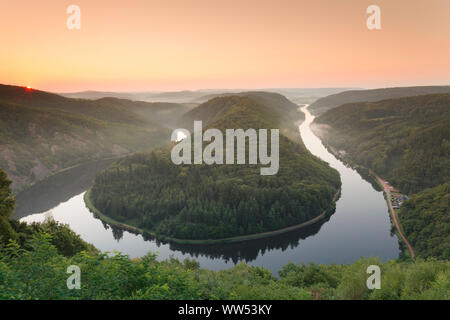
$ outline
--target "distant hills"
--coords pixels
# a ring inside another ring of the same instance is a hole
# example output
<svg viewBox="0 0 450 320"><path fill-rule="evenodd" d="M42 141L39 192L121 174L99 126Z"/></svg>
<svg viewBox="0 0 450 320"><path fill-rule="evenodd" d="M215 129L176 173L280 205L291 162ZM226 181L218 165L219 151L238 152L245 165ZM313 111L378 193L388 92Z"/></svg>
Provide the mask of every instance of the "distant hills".
<svg viewBox="0 0 450 320"><path fill-rule="evenodd" d="M149 91L139 92L112 92L92 91L88 91L69 93L60 93L61 96L71 98L94 99L92 100L108 97L138 101L153 102L183 103L197 103L202 97L213 94L218 94L235 91L236 90L220 89L212 89L210 90L199 90L193 91L189 90L160 92Z"/></svg>
<svg viewBox="0 0 450 320"><path fill-rule="evenodd" d="M255 92L259 91L277 93L283 95L296 104L311 103L319 98L354 88L266 88L257 90L239 89L211 89L175 91L159 92L150 91L144 92L114 92L88 91L68 93L60 93L59 95L70 98L87 99L98 99L108 97L138 101L153 102L161 102L180 103L192 105L198 105L218 96L227 95L234 95L251 91Z"/></svg>
<svg viewBox="0 0 450 320"><path fill-rule="evenodd" d="M169 143L171 128L177 123L177 118L190 108L184 105L171 103L146 103L114 98L104 98L96 100L72 99L46 92L14 86L0 85L0 168L4 169L13 183L13 188L17 189L57 171L89 160L123 156L132 152L145 150L160 144Z"/></svg>
<svg viewBox="0 0 450 320"><path fill-rule="evenodd" d="M402 87L386 88L367 90L354 90L346 91L330 95L319 99L310 105L309 108L314 115L319 115L331 109L347 103L364 102L373 102L388 99L431 94L450 93L450 86L418 86L414 87Z"/></svg>
<svg viewBox="0 0 450 320"><path fill-rule="evenodd" d="M284 96L292 102L296 104L308 104L313 102L322 97L337 93L351 89L352 88L275 88L271 89L251 90L235 90L231 92L217 93L213 93L206 95L200 97L192 102L202 103L219 96L226 96L244 94L248 92L263 92L276 93Z"/></svg>

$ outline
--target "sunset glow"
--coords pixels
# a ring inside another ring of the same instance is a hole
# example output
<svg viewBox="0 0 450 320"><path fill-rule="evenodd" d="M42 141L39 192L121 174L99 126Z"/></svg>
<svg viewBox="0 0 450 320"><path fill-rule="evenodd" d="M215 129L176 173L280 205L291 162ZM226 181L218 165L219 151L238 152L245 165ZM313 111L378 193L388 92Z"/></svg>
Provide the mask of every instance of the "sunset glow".
<svg viewBox="0 0 450 320"><path fill-rule="evenodd" d="M44 1L18 0L0 2L0 33L3 45L0 54L0 82L20 85L25 78L31 80L36 88L53 91L107 90L122 91L195 89L204 88L331 87L377 87L411 85L434 85L450 83L450 1L442 0L369 0L337 1L333 0L235 1L105 1L77 1L82 17L80 30L68 30L66 23L68 1ZM366 7L375 3L381 7L383 29L372 32L366 28Z"/></svg>

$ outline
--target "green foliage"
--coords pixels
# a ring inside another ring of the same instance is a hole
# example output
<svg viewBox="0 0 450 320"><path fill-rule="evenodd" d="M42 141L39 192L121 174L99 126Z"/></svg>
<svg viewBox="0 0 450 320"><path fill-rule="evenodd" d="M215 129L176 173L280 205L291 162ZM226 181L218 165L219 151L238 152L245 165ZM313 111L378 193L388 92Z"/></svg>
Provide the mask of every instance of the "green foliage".
<svg viewBox="0 0 450 320"><path fill-rule="evenodd" d="M0 216L0 243L11 239L15 239L17 235L16 234L10 224L9 220L5 218Z"/></svg>
<svg viewBox="0 0 450 320"><path fill-rule="evenodd" d="M293 299L297 300L312 299L450 299L450 262L432 260L428 261L404 262L393 261L382 263L376 259L361 259L350 265L300 265L289 264L280 271L280 278L274 277L269 270L259 267L254 267L241 263L227 270L215 271L201 269L196 262L189 260L182 262L173 258L159 262L155 254L150 253L139 259L132 259L118 252L87 254L84 250L70 257L61 255L52 243L52 237L46 233L35 233L25 244L26 250L14 241L0 247L0 299ZM368 290L366 286L367 268L371 263L381 266L381 290ZM69 275L65 272L70 265L77 265L81 271L81 290L69 290L66 285Z"/></svg>
<svg viewBox="0 0 450 320"><path fill-rule="evenodd" d="M260 165L185 165L177 166L172 163L168 150L156 150L151 153L134 155L120 161L115 165L98 175L90 193L91 201L100 212L114 219L152 232L162 237L171 237L181 239L217 239L270 231L305 222L317 216L330 207L333 198L340 186L340 181L338 173L321 160L311 155L302 144L297 143L280 134L280 169L275 176L260 176ZM212 127L223 131L227 128L279 128L289 130L280 114L276 109L262 105L248 97L232 97L216 98L193 110L196 119L202 119Z"/></svg>
<svg viewBox="0 0 450 320"><path fill-rule="evenodd" d="M10 217L14 210L15 205L15 201L12 195L10 187L11 183L11 182L7 177L6 173L1 169L0 170L0 217L6 218Z"/></svg>
<svg viewBox="0 0 450 320"><path fill-rule="evenodd" d="M45 233L51 237L51 242L57 249L59 254L69 257L74 255L80 252L85 251L91 254L97 253L98 251L93 245L82 240L80 236L70 229L68 225L62 224L51 219L47 219L41 223L32 222L34 223L29 224L15 220L10 220L10 223L16 235L17 235L16 240L21 246L26 248L26 243L38 234Z"/></svg>
<svg viewBox="0 0 450 320"><path fill-rule="evenodd" d="M13 212L15 207L15 201L12 195L10 187L11 181L7 177L6 173L0 168L0 243L3 241L7 241L10 239L15 239L16 235L9 222L9 218Z"/></svg>
<svg viewBox="0 0 450 320"><path fill-rule="evenodd" d="M56 222L52 219L48 219L42 223L33 223L29 225L9 218L15 206L15 200L11 193L10 186L10 182L7 178L6 174L0 169L0 244L7 244L11 240L17 241L20 246L27 249L31 249L26 244L37 235L44 233L51 237L51 242L56 248L59 254L66 256L72 256L80 252L85 251L91 253L97 253L97 249L83 240L66 225Z"/></svg>
<svg viewBox="0 0 450 320"><path fill-rule="evenodd" d="M401 222L402 228L409 242L414 248L416 255L426 258L429 257L434 257L450 261L450 182L449 182L431 189L427 189L411 197L403 203L398 213L398 216Z"/></svg>
<svg viewBox="0 0 450 320"><path fill-rule="evenodd" d="M426 188L447 182L450 178L450 94L437 94L388 100L371 103L360 103L346 104L328 111L315 120L313 129L325 142L338 149L344 149L353 161L371 169L397 187L405 193L416 193Z"/></svg>

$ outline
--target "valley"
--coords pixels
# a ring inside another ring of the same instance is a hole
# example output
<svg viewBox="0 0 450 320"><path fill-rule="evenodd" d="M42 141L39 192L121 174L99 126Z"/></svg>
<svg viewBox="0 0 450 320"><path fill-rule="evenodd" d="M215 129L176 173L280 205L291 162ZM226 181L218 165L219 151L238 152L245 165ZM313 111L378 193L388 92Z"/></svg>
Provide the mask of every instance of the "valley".
<svg viewBox="0 0 450 320"><path fill-rule="evenodd" d="M329 153L309 128L309 124L313 121L314 117L310 115L307 109L303 108L306 118L300 127L301 138L310 152L326 161L339 172L342 180L341 193L336 202L335 211L331 216L308 226L272 237L246 241L245 243L228 243L204 245L196 245L170 243L127 231L102 222L86 208L83 198L85 192L74 183L70 175L60 179L59 185L64 185L67 190L62 196L59 204L40 205L41 211L35 211L32 205L27 207L27 203L35 203L39 198L41 202L51 198L44 191L51 187L54 183L38 188L24 196L19 195L18 208L22 208L16 217L28 222L43 221L50 215L58 222L65 223L85 240L103 251L119 250L133 258L144 256L148 251L159 252L158 259L162 261L172 256L181 260L188 258L197 260L202 268L214 270L224 270L242 261L252 266L263 266L276 275L280 269L290 261L321 264L350 263L362 256L377 256L386 261L397 258L399 251L397 236L391 235L389 215L385 201L381 192L377 191L354 170L348 167ZM68 198L64 195L69 193L72 189L72 196ZM91 185L86 182L84 191ZM57 196L56 192L59 188L52 193Z"/></svg>

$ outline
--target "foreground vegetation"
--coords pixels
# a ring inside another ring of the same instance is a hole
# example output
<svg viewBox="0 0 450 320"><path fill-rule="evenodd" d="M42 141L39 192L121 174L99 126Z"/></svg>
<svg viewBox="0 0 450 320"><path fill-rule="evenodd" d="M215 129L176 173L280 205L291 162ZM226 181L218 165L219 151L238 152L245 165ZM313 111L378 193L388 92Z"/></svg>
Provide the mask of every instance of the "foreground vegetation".
<svg viewBox="0 0 450 320"><path fill-rule="evenodd" d="M260 165L174 165L171 160L169 150L158 150L145 154L137 154L124 159L98 175L90 192L90 199L95 207L103 214L117 221L146 230L163 239L171 238L197 240L220 239L271 231L302 223L312 219L331 207L335 196L340 186L339 173L323 161L311 155L302 144L296 131L296 142L281 134L279 147L280 165L278 173L272 176L260 176ZM263 128L281 128L280 132L292 132L285 123L293 123L292 118L286 121L283 110L278 110L270 103L264 105L259 103L250 95L215 98L193 110L189 114L193 119L202 120L210 127L225 131L226 128L258 129Z"/></svg>
<svg viewBox="0 0 450 320"><path fill-rule="evenodd" d="M25 250L13 242L0 248L0 299L295 299L299 300L312 299L449 299L450 285L449 262L419 260L413 263L391 261L383 264L377 259L361 259L350 265L301 265L289 264L283 267L278 278L274 277L269 270L259 267L253 267L242 263L225 271L212 271L199 268L198 262L191 260L179 261L175 259L157 261L155 254L150 253L139 259L131 259L124 255L117 253L113 255L101 254L89 255L84 251L67 258L59 253L55 246L51 244L51 237L45 233L37 235L25 244L31 249ZM366 284L368 266L375 264L381 266L381 290L368 290ZM71 265L78 265L81 271L81 290L68 290L66 284L68 276L66 270Z"/></svg>

